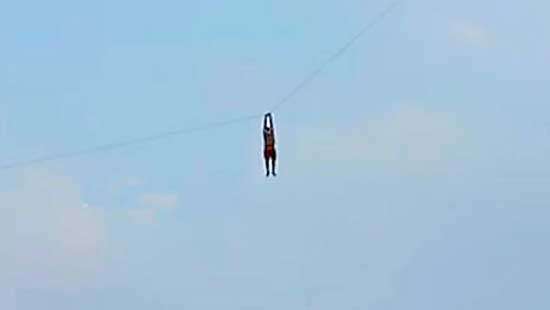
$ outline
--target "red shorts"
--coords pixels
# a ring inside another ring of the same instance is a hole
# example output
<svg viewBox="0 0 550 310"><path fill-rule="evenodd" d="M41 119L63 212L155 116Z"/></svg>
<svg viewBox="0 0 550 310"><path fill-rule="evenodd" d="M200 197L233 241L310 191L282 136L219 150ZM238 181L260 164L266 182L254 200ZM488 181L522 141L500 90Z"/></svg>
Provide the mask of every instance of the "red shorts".
<svg viewBox="0 0 550 310"><path fill-rule="evenodd" d="M264 148L264 158L267 159L271 159L276 160L277 154L275 149L274 148L268 149L270 148L266 148L265 150Z"/></svg>

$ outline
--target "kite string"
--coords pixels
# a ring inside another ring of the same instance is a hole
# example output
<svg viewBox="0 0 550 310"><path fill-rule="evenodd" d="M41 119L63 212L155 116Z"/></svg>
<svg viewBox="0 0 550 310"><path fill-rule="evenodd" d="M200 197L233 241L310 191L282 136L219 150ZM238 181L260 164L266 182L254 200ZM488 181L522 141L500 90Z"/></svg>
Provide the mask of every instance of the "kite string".
<svg viewBox="0 0 550 310"><path fill-rule="evenodd" d="M363 36L369 30L378 24L398 7L404 3L404 0L399 0L389 4L384 10L377 15L348 41L343 46L328 57L325 61L309 74L295 87L275 105L272 107L271 112L275 112L283 105L288 102L302 90L314 81L325 69L329 65L337 60Z"/></svg>
<svg viewBox="0 0 550 310"><path fill-rule="evenodd" d="M233 124L240 123L253 120L263 116L263 114L255 114L229 120L211 123L202 126L164 132L153 135L108 144L100 145L76 151L48 155L29 160L22 161L1 165L0 170L10 169L64 159L78 157L90 154L98 153L131 146L152 142L169 138L175 136L179 136L198 132L207 131L211 129L222 127L226 127Z"/></svg>
<svg viewBox="0 0 550 310"><path fill-rule="evenodd" d="M13 169L13 168L22 167L48 162L77 157L131 146L140 144L149 143L175 136L179 136L212 129L229 126L233 124L245 122L263 117L264 113L258 113L223 121L210 123L202 126L169 131L147 136L124 141L100 145L76 151L53 154L35 158L33 159L14 162L0 165L0 170ZM386 9L376 16L372 21L367 24L354 36L344 45L323 62L318 68L314 70L308 75L295 87L275 105L271 108L270 112L275 112L299 93L303 89L314 81L324 70L327 66L338 59L360 38L369 30L380 22L401 4L405 1L399 0L387 5Z"/></svg>

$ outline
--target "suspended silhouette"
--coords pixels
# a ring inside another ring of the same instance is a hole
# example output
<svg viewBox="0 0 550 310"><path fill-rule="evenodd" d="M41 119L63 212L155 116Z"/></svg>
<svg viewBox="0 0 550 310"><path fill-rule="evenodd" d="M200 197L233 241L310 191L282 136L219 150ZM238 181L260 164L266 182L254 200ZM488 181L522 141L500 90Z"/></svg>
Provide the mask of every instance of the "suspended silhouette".
<svg viewBox="0 0 550 310"><path fill-rule="evenodd" d="M263 135L264 141L264 156L266 171L266 177L269 177L271 173L273 176L277 176L276 171L276 164L277 154L275 146L275 132L273 122L273 118L271 113L267 113L264 117ZM270 160L271 162L271 172L270 169Z"/></svg>

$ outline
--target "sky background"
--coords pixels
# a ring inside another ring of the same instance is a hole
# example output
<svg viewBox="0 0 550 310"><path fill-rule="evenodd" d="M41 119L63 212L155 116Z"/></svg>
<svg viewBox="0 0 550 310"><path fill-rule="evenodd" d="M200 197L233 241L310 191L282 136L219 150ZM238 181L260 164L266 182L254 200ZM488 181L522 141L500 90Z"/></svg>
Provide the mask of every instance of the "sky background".
<svg viewBox="0 0 550 310"><path fill-rule="evenodd" d="M261 120L84 157L0 171L0 308L10 310L141 309L327 309L550 309L550 117L550 2L541 0L507 2L466 0L455 2L422 0L408 1L370 31L343 56L275 114L280 166L278 178L265 180L261 155ZM4 3L0 20L0 138L0 164L234 118L266 111L389 4L385 1L242 0L226 1L107 1L29 0Z"/></svg>

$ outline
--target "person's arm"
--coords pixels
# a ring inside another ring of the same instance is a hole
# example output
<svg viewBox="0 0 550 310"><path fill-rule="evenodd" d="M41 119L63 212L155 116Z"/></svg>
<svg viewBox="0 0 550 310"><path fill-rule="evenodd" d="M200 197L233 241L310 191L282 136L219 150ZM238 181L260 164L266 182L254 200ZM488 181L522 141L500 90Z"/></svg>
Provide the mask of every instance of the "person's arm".
<svg viewBox="0 0 550 310"><path fill-rule="evenodd" d="M273 120L272 114L270 112L269 116L269 120L271 131L271 132L273 139L274 144L275 142L275 130Z"/></svg>
<svg viewBox="0 0 550 310"><path fill-rule="evenodd" d="M266 114L264 117L264 127L263 127L265 131L268 127L267 126L268 122L269 114Z"/></svg>
<svg viewBox="0 0 550 310"><path fill-rule="evenodd" d="M274 132L274 127L272 115L270 112L268 115L270 126L270 127Z"/></svg>

